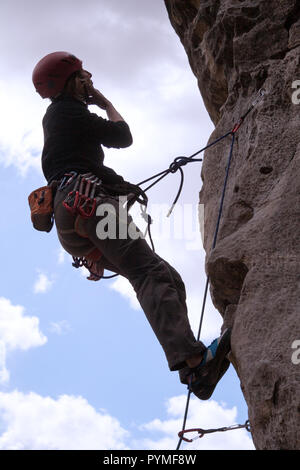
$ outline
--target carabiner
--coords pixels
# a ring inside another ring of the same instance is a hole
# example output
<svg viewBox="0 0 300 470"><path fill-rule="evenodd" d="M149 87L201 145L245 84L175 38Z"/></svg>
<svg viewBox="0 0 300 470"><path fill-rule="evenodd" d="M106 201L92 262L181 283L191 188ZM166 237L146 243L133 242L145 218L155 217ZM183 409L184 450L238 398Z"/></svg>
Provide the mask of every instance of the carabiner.
<svg viewBox="0 0 300 470"><path fill-rule="evenodd" d="M96 198L90 199L92 198L86 198L84 201L84 203L79 205L77 209L80 215L84 218L88 218L93 216L95 212L96 208ZM88 207L87 209L85 208ZM89 208L90 206L90 210Z"/></svg>

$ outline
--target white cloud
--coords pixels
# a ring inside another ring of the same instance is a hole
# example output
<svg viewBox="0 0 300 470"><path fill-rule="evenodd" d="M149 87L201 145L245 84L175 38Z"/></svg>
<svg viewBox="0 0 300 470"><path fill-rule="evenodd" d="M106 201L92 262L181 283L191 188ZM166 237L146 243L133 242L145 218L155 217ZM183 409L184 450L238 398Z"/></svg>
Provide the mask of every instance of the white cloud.
<svg viewBox="0 0 300 470"><path fill-rule="evenodd" d="M167 413L169 417L167 420L155 419L141 426L141 430L147 431L153 434L154 438L149 438L143 439L142 444L144 449L162 450L175 449L178 442L177 434L182 429L182 419L186 402L186 395L171 397L167 402ZM186 429L197 428L207 429L224 427L230 426L236 423L237 411L235 407L231 409L227 408L225 404L221 404L212 400L205 402L192 398L189 407L189 415ZM181 443L181 449L194 450L194 449L205 450L239 450L254 449L253 443L249 434L245 429L207 434L204 437L189 444ZM184 436L190 439L195 437L199 434L195 433Z"/></svg>
<svg viewBox="0 0 300 470"><path fill-rule="evenodd" d="M62 321L55 322L51 322L50 324L49 331L53 333L58 335L62 335L66 334L70 331L71 327L68 321L64 320L60 320Z"/></svg>
<svg viewBox="0 0 300 470"><path fill-rule="evenodd" d="M68 450L127 449L124 441L129 432L122 428L119 422L104 411L97 411L81 396L62 395L56 400L50 397L44 397L32 392L27 394L17 391L9 393L0 393L0 407L2 420L1 429L6 428L0 436L0 450Z"/></svg>
<svg viewBox="0 0 300 470"><path fill-rule="evenodd" d="M214 308L209 295L207 297L201 331L200 338L207 346L214 338L220 336L221 328L223 321L221 316L218 311ZM187 290L188 294L187 298L187 302L189 318L192 329L196 337L197 337L199 327L201 311L202 311L202 306L204 290L204 284L199 287L199 292L196 292L194 288L190 289L187 285Z"/></svg>
<svg viewBox="0 0 300 470"><path fill-rule="evenodd" d="M118 277L117 277L115 281L109 285L109 287L117 292L122 296L129 301L130 306L135 310L140 310L141 308L136 296L134 289L126 278L120 276Z"/></svg>
<svg viewBox="0 0 300 470"><path fill-rule="evenodd" d="M65 251L63 247L60 244L57 249L55 251L55 255L57 258L57 263L60 265L64 264L66 261L70 263L70 264L73 262L72 255L71 255Z"/></svg>
<svg viewBox="0 0 300 470"><path fill-rule="evenodd" d="M66 254L67 254L65 250L64 250L62 246L61 245L58 249L57 253L58 259L58 264L63 264L65 262Z"/></svg>
<svg viewBox="0 0 300 470"><path fill-rule="evenodd" d="M41 346L47 342L47 339L39 329L39 319L34 316L24 316L24 307L20 305L12 305L9 299L0 296L0 381L7 382L9 378L9 373L6 368L6 358L7 352L17 349L27 350L33 347Z"/></svg>
<svg viewBox="0 0 300 470"><path fill-rule="evenodd" d="M39 103L35 103L29 90L24 84L22 80L17 80L0 81L0 97L2 108L5 112L0 114L0 162L5 166L13 165L21 175L25 176L28 170L32 168L40 172L41 170L40 156L43 143L43 136L41 124L39 124L39 120L41 113L41 107Z"/></svg>
<svg viewBox="0 0 300 470"><path fill-rule="evenodd" d="M0 341L0 384L3 384L8 382L9 380L9 372L6 367L6 348L5 344L1 339Z"/></svg>
<svg viewBox="0 0 300 470"><path fill-rule="evenodd" d="M131 433L123 427L117 419L111 416L104 410L96 410L81 396L62 395L55 399L48 396L44 397L32 392L26 394L16 390L9 393L0 393L0 412L1 420L0 449L5 450L55 450L110 450L127 449L164 450L175 450L178 442L177 434L182 425L182 419L186 397L182 395L170 398L166 403L168 418L164 420L155 419L138 427L138 435L142 433L146 436L142 438L136 438L133 434L135 428L131 426ZM228 409L225 404L220 404L214 401L203 402L191 398L190 405L190 411L187 428L200 427L206 429L227 426L231 426L236 420L236 408ZM239 450L254 449L250 436L244 429L205 435L201 440L197 440L190 444L182 444L181 449L218 450ZM197 436L197 433L186 435L190 438Z"/></svg>
<svg viewBox="0 0 300 470"><path fill-rule="evenodd" d="M87 278L90 274L89 270L84 266L80 266L82 267L77 268L78 272L79 272L80 276L86 279L87 279Z"/></svg>
<svg viewBox="0 0 300 470"><path fill-rule="evenodd" d="M50 280L45 273L39 272L38 278L35 282L33 287L34 293L45 293L49 291L53 283L53 280Z"/></svg>

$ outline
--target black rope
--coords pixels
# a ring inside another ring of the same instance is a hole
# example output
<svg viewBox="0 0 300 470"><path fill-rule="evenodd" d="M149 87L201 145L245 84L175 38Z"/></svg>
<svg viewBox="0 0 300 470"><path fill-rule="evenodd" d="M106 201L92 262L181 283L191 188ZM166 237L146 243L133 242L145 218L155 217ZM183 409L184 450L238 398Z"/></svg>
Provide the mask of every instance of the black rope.
<svg viewBox="0 0 300 470"><path fill-rule="evenodd" d="M229 155L226 168L226 173L223 186L220 202L217 221L213 240L212 247L212 251L216 245L220 222L223 210L224 201L226 190L229 173L233 153L233 149L235 140L235 133L230 133L232 137ZM204 315L206 303L209 284L209 276L207 276L202 306L199 325L197 339L199 341L201 333ZM182 433L185 429L188 411L190 399L191 392L189 389L188 393L183 422ZM180 437L176 450L179 450L181 443L183 439Z"/></svg>
<svg viewBox="0 0 300 470"><path fill-rule="evenodd" d="M144 193L149 190L169 174L174 173L179 169L181 177L179 188L175 198L168 213L168 217L170 215L181 194L184 182L184 175L183 171L181 167L193 162L201 162L203 159L196 159L195 157L209 148L215 145L219 142L224 139L231 134L231 131L225 134L199 150L187 157L183 156L176 157L170 165L169 168L154 175L138 183L139 188L143 184L144 184L156 178L156 180L144 189Z"/></svg>
<svg viewBox="0 0 300 470"><path fill-rule="evenodd" d="M263 97L267 93L262 87L259 91L255 99L247 110L235 125L232 130L212 143L212 144L206 147L207 148L212 145L216 143L229 135L232 135L230 150L226 170L222 193L219 208L218 216L212 245L212 250L215 248L217 240L218 234L222 213L227 184L231 162L233 153L233 149L235 141L235 134L243 123L245 119L252 110ZM210 281L209 276L207 276L202 307L197 338L197 341L199 341L201 332L205 308L208 290L209 282ZM176 450L179 450L182 440L182 436L185 429L189 405L191 392L190 389L188 392L186 406L184 414L183 425L179 441Z"/></svg>
<svg viewBox="0 0 300 470"><path fill-rule="evenodd" d="M207 149L213 146L231 134L231 131L216 139L216 140L197 151L193 154L188 157L180 156L175 158L169 167L169 168L146 179L137 184L139 186L161 175L165 176L171 172L175 172L173 171L172 171L174 163L179 166L185 165L188 161L192 160L193 161L202 161L202 159L198 160L194 159L194 157L198 155ZM182 161L186 161L186 163L179 164L178 162L182 160ZM143 191L145 191L149 188L145 188L147 189Z"/></svg>
<svg viewBox="0 0 300 470"><path fill-rule="evenodd" d="M184 181L184 173L181 167L193 162L200 162L204 159L194 158L198 155L221 141L231 134L233 132L228 132L194 153L188 157L182 156L176 157L170 165L168 169L162 171L142 181L136 185L125 182L125 190L122 184L119 186L113 186L113 192L123 194L132 192L134 196L128 200L127 205L128 210L136 201L147 207L148 199L146 192L147 191L154 186L169 174L175 174L179 169L180 175L180 179L179 188L168 213L168 217L173 210L182 192ZM151 227L152 220L149 214L147 214L147 229L152 249L155 253L155 249L151 233ZM112 279L120 274L116 274L108 276L99 276L91 271L89 272L100 279ZM156 178L157 179L144 189L140 187L143 183L144 184Z"/></svg>

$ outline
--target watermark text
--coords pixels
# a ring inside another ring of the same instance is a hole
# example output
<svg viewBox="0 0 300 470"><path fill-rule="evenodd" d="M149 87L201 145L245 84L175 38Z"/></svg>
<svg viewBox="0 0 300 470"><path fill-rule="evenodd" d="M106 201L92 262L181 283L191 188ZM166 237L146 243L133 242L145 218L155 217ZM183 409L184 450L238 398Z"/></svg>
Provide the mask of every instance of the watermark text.
<svg viewBox="0 0 300 470"><path fill-rule="evenodd" d="M294 340L292 344L291 348L295 350L292 354L291 359L293 364L295 365L299 365L300 363L300 340Z"/></svg>
<svg viewBox="0 0 300 470"><path fill-rule="evenodd" d="M292 88L296 90L292 93L292 103L298 105L300 102L300 80L294 80L292 84Z"/></svg>

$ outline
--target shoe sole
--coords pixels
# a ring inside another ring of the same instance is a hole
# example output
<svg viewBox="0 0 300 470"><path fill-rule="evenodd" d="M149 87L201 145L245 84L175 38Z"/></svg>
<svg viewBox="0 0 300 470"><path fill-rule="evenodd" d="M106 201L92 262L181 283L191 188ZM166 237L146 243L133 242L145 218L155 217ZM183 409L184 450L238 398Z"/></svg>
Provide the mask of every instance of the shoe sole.
<svg viewBox="0 0 300 470"><path fill-rule="evenodd" d="M225 356L230 352L231 348L230 342L231 336L231 329L226 330L221 339L216 352L216 356L205 365L200 368L198 373L201 372L201 376L196 378L195 384L191 383L191 390L196 396L202 400L206 400L210 398L217 384L227 370L231 362Z"/></svg>

